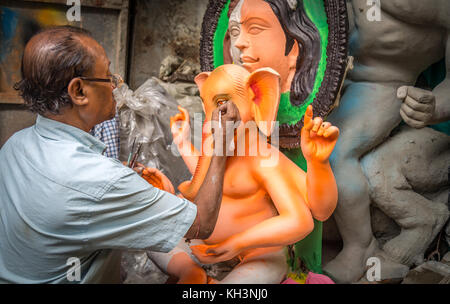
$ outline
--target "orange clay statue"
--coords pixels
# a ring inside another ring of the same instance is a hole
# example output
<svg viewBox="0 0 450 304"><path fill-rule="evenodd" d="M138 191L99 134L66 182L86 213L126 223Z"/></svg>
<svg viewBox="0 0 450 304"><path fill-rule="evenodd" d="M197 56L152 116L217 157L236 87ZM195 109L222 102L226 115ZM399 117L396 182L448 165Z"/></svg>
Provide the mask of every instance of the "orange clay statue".
<svg viewBox="0 0 450 304"><path fill-rule="evenodd" d="M262 68L250 73L242 67L235 65L223 65L211 72L205 72L198 75L195 80L200 90L206 116L205 125L218 105L229 100L233 101L239 109L242 121L235 134L235 143L236 149L233 156L228 156L223 188L223 197L217 223L211 236L203 241L193 239L190 249L197 260L204 264L212 264L237 258L241 261L223 280L219 281L207 277L205 271L191 258L188 247L182 243L168 254L158 253L151 253L152 259L169 274L178 278L180 283L280 283L286 274L287 268L284 246L295 243L309 234L313 228L313 218L324 221L331 216L337 204L337 186L328 160L339 136L339 129L318 117L313 119L312 106L308 107L304 119L304 126L301 132L301 147L308 166L307 174L275 148L265 141L260 143L261 137L251 133L251 128L245 128L246 123L254 121L259 130L267 136L271 135L278 108L280 89L280 74L269 68ZM195 196L206 174L211 157L204 154L200 156L197 164L199 152L189 146L188 152L195 152L194 156L182 155L191 171L195 173L192 181L180 184L179 189L183 196L192 200ZM171 120L175 141L181 149L184 141L179 138L185 136L189 128L189 118L187 112L180 107L181 112ZM260 149L253 157L249 153L251 148L262 144L271 150L270 156L260 154ZM206 142L212 130L203 127L203 148L212 146ZM244 145L245 156L238 156L239 145ZM181 129L175 126L176 121L181 121ZM269 161L275 155L276 162Z"/></svg>

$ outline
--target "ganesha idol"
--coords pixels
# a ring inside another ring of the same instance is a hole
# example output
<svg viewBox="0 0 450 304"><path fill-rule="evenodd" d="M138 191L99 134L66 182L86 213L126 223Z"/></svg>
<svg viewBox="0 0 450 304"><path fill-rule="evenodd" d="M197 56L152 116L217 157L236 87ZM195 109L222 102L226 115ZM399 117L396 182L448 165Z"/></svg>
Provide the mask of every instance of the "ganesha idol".
<svg viewBox="0 0 450 304"><path fill-rule="evenodd" d="M315 114L325 119L338 104L343 81L351 61L348 57L349 28L346 1L342 0L210 0L203 19L200 49L200 61L202 71L211 71L224 64L234 64L242 66L251 73L261 68L270 67L280 75L280 95L276 118L279 125L279 146L282 153L305 172L309 170L301 146L301 130L304 125L304 117L307 107L311 105ZM290 267L290 274L297 274L301 276L309 271L322 274L322 221L314 219L314 229L306 238L289 247L289 254L286 261ZM196 163L195 157L189 157L188 162ZM194 170L195 166L191 165L189 169Z"/></svg>
<svg viewBox="0 0 450 304"><path fill-rule="evenodd" d="M224 102L234 102L240 113L241 121L236 127L234 138L234 151L228 155L224 179L222 201L216 226L210 237L205 240L190 240L190 248L184 241L168 254L151 253L152 260L168 274L177 278L180 283L280 283L286 278L287 268L285 246L305 238L314 228L314 219L323 221L330 217L337 204L337 186L328 160L339 136L339 129L319 117L313 118L312 106L308 107L304 117L304 125L301 131L301 147L308 166L307 174L271 144L271 135L274 129L280 96L280 75L271 68L263 68L250 72L238 65L225 64L210 72L203 72L195 78L202 99L205 116L202 151L193 151L199 155L181 154L194 174L192 180L182 183L178 188L184 197L193 201L207 173L212 155L211 151L212 143L212 129L209 125L213 111ZM238 264L223 278L219 279L207 276L201 265L224 262L239 259ZM189 119L186 111L180 107L181 113L172 118L172 131L176 141L182 143Z"/></svg>

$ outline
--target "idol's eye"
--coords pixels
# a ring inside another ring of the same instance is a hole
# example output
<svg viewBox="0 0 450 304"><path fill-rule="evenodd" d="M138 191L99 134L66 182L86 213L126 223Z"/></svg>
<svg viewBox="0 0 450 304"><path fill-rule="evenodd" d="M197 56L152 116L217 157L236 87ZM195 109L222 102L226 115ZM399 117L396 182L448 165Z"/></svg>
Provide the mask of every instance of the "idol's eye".
<svg viewBox="0 0 450 304"><path fill-rule="evenodd" d="M248 31L250 34L254 35L258 34L264 30L262 27L256 26L251 26Z"/></svg>
<svg viewBox="0 0 450 304"><path fill-rule="evenodd" d="M239 36L240 32L240 31L239 27L235 26L234 26L230 28L230 35L233 37L235 37Z"/></svg>
<svg viewBox="0 0 450 304"><path fill-rule="evenodd" d="M218 99L216 102L218 107L224 104L229 100L225 99Z"/></svg>

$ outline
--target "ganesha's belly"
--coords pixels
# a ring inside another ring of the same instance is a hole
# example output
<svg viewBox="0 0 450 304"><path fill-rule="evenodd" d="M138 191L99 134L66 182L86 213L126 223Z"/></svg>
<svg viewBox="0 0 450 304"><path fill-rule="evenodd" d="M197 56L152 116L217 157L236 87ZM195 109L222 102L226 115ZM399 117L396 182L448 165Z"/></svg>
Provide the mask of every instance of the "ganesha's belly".
<svg viewBox="0 0 450 304"><path fill-rule="evenodd" d="M235 234L248 229L265 220L278 215L278 214L270 198L266 195L257 195L246 198L234 199L224 195L219 213L218 219L212 235L204 242L208 244L215 244L222 241Z"/></svg>

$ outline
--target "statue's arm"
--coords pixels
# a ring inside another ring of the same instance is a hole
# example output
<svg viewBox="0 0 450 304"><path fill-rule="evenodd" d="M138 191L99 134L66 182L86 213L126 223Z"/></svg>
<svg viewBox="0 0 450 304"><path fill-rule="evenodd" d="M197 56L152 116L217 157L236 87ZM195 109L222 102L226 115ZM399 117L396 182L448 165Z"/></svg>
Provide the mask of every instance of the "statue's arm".
<svg viewBox="0 0 450 304"><path fill-rule="evenodd" d="M191 174L194 175L195 171L200 155L200 153L190 141L185 141L187 142L181 142L183 143L177 145L178 151L179 149L180 154L188 169Z"/></svg>
<svg viewBox="0 0 450 304"><path fill-rule="evenodd" d="M313 116L312 106L308 106L304 119L304 125L301 132L301 148L306 161L307 161L306 186L301 188L301 192L306 192L306 203L310 209L314 218L320 221L324 221L330 217L336 207L338 198L338 193L335 178L330 165L329 158L335 146L339 136L339 129L328 122L323 122L322 118Z"/></svg>
<svg viewBox="0 0 450 304"><path fill-rule="evenodd" d="M400 109L400 114L403 120L410 126L414 128L420 128L450 120L450 41L449 36L447 33L445 45L446 77L433 91L423 90L423 89L411 86L403 86L398 89L397 96L402 102Z"/></svg>
<svg viewBox="0 0 450 304"><path fill-rule="evenodd" d="M321 221L325 221L331 216L337 205L338 194L336 181L329 162L316 162L312 161L307 164L308 168L306 180L306 187L307 203L315 219Z"/></svg>
<svg viewBox="0 0 450 304"><path fill-rule="evenodd" d="M180 154L183 160L187 166L191 174L194 175L195 170L199 159L200 153L190 141L190 122L189 115L188 111L180 106L178 106L179 112L174 116L170 118L170 125L174 143L175 143Z"/></svg>
<svg viewBox="0 0 450 304"><path fill-rule="evenodd" d="M284 166L286 162L282 160L283 163L273 167L264 167L257 163L261 159L252 159L248 167L253 168L252 173L254 177L265 190L276 208L278 214L254 225L243 231L233 235L222 242L212 245L199 245L191 246L191 250L201 263L209 264L229 260L236 256L243 251L254 248L285 246L296 242L306 237L314 229L314 222L310 211L303 199L302 193L299 191L297 182L287 171L298 169L291 161L287 164L294 167ZM297 177L303 185L305 182L304 172ZM280 159L284 158L280 155Z"/></svg>
<svg viewBox="0 0 450 304"><path fill-rule="evenodd" d="M446 38L446 50L445 54L446 70L446 76L445 80L438 85L433 91L433 93L436 99L435 103L435 107L434 112L430 124L434 124L450 120L450 31L449 31Z"/></svg>
<svg viewBox="0 0 450 304"><path fill-rule="evenodd" d="M262 247L279 246L283 246L297 242L307 236L312 230L314 226L312 214L305 202L301 189L306 183L306 177L303 171L296 167L296 165L284 157L280 155L279 165L271 167L264 167L257 164L253 166L254 170L253 174L256 180L260 183L267 193L276 208L278 215L268 219L236 235L238 241L244 249Z"/></svg>

